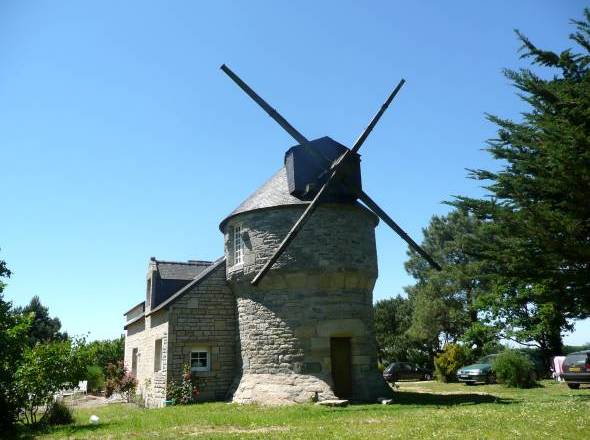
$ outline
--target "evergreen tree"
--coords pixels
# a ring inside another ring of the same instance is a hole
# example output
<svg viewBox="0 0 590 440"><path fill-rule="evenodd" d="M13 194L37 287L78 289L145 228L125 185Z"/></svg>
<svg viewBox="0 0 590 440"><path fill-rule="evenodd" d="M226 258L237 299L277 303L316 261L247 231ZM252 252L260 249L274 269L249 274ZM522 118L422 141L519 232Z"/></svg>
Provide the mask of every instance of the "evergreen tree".
<svg viewBox="0 0 590 440"><path fill-rule="evenodd" d="M406 271L416 279L416 284L405 289L412 300L414 307L409 335L413 338L435 346L438 351L445 343L458 341L482 317L478 315L478 300L488 286L484 276L486 263L468 251L478 234L482 223L474 217L462 211L453 211L445 216L434 216L424 231L423 247L442 267L441 271L432 270L428 264L414 251L409 252L410 257L406 264ZM470 341L478 347L487 342L480 339ZM488 332L479 335L487 334L489 338L493 338L493 333Z"/></svg>
<svg viewBox="0 0 590 440"><path fill-rule="evenodd" d="M533 64L552 70L555 75L545 78L531 69L506 70L505 74L529 108L519 122L488 114L488 119L498 126L498 137L489 141L487 151L502 164L499 171L471 170L471 178L485 182L490 197L479 199L459 196L452 204L476 215L484 225L476 247L479 258L488 262L486 269L493 286L486 305L509 329L507 336L513 335L519 341L534 340L547 355L560 353L562 349L561 333L571 328L571 319L590 316L590 10L586 9L584 21L573 21L577 29L569 38L581 48L580 54L568 49L558 53L537 48L529 39L517 31L518 37L522 43L522 58L530 59Z"/></svg>
<svg viewBox="0 0 590 440"><path fill-rule="evenodd" d="M29 346L33 346L38 343L56 341L63 341L69 338L66 332L60 332L61 327L61 323L58 317L51 318L47 307L43 306L38 296L35 295L27 306L15 308L15 313L25 315L32 315L33 317L31 326L29 330L28 339Z"/></svg>

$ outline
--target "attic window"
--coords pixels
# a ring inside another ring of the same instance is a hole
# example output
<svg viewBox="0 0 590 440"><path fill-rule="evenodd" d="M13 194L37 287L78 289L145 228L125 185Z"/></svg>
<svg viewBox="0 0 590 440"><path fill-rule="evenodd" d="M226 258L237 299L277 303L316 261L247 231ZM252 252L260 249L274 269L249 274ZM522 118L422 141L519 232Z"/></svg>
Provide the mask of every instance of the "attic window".
<svg viewBox="0 0 590 440"><path fill-rule="evenodd" d="M243 230L242 225L235 225L233 228L233 264L238 265L243 264L243 254L244 244L242 236Z"/></svg>

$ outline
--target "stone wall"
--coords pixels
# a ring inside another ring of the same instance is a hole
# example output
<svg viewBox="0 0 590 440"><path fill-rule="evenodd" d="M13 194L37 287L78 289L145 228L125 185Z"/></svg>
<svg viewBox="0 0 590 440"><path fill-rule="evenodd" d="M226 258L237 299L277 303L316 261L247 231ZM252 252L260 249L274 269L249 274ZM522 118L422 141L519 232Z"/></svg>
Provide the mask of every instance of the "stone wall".
<svg viewBox="0 0 590 440"><path fill-rule="evenodd" d="M138 383L137 393L142 396L146 405L150 407L161 407L164 403L166 391L167 358L168 346L168 318L166 310L161 310L138 321L128 326L125 341L125 352L124 363L128 370L132 370L132 355L134 347L138 349L136 378ZM155 359L155 346L158 339L162 339L162 357L161 368L156 372Z"/></svg>
<svg viewBox="0 0 590 440"><path fill-rule="evenodd" d="M178 382L181 378L184 364L189 364L191 348L205 345L210 351L210 371L197 373L204 381L203 391L199 397L202 400L222 400L227 398L228 392L238 370L236 359L237 323L235 298L228 286L225 277L226 266L224 261L196 285L187 291L169 306L169 320L170 324L169 339L170 349L168 355L168 380Z"/></svg>
<svg viewBox="0 0 590 440"><path fill-rule="evenodd" d="M244 231L245 250L242 265L228 267L227 278L237 298L243 374L233 401L272 403L304 402L317 398L321 400L334 397L331 358L331 337L349 337L351 342L352 384L352 400L372 401L390 392L377 368L377 354L373 326L372 290L377 276L377 265L374 230L378 220L373 215L357 205L343 204L321 205L285 252L258 286L251 286L249 282L276 248L303 211L304 207L283 207L243 213L231 219L224 230L227 260L232 264L233 248L232 226L240 223Z"/></svg>

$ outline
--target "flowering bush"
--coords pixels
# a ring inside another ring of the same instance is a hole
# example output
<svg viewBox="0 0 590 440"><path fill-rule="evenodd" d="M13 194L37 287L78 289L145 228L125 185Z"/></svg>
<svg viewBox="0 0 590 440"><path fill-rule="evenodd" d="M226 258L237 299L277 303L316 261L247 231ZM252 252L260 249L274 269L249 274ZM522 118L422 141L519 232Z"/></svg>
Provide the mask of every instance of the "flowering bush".
<svg viewBox="0 0 590 440"><path fill-rule="evenodd" d="M169 382L167 388L167 399L173 401L177 404L186 405L193 403L198 399L204 382L203 378L195 375L190 371L190 367L185 363L183 370L182 380L178 383L173 381Z"/></svg>
<svg viewBox="0 0 590 440"><path fill-rule="evenodd" d="M122 361L120 361L115 364L109 363L107 367L107 378L105 386L105 393L106 397L110 397L115 392L119 392L125 396L128 402L130 402L135 392L137 385L137 381L133 374L128 371L124 366Z"/></svg>

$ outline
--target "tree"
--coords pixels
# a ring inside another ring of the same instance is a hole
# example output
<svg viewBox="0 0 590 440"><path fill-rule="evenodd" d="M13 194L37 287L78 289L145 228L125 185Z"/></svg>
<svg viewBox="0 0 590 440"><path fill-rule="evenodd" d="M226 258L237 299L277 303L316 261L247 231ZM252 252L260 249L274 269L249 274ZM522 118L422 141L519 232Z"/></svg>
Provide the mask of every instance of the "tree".
<svg viewBox="0 0 590 440"><path fill-rule="evenodd" d="M463 211L455 210L444 216L434 216L424 231L424 239L422 245L442 267L441 271L433 270L415 251L409 251L409 259L405 264L407 272L416 279L416 284L405 289L414 305L411 326L408 333L415 339L420 340L435 347L435 351L439 351L442 346L450 342L457 342L468 332L469 336L479 335L469 339L469 346L474 345L476 355L483 350L483 346L495 338L494 327L484 326L482 315L478 314L478 300L488 287L485 262L471 252L471 244L478 235L481 225L479 220Z"/></svg>
<svg viewBox="0 0 590 440"><path fill-rule="evenodd" d="M15 308L15 313L19 313L24 315L33 314L34 316L29 332L28 339L28 344L32 346L40 342L59 341L67 340L68 336L65 332L60 332L61 326L61 322L57 317L51 318L47 307L43 306L38 296L35 295L27 306Z"/></svg>
<svg viewBox="0 0 590 440"><path fill-rule="evenodd" d="M110 364L115 364L118 362L123 360L124 356L124 344L125 342L123 334L118 339L94 341L88 344L88 348L92 353L92 364L100 367L106 376L107 371L107 366Z"/></svg>
<svg viewBox="0 0 590 440"><path fill-rule="evenodd" d="M50 412L55 402L54 395L62 389L77 386L78 382L85 377L89 351L85 349L83 340L43 342L26 348L22 362L16 369L15 376L15 386L24 417L31 424L41 423Z"/></svg>
<svg viewBox="0 0 590 440"><path fill-rule="evenodd" d="M395 361L406 361L415 363L421 365L429 364L432 359L432 352L431 347L424 345L421 341L417 341L411 338L407 333L407 329L410 327L413 308L411 301L398 295L397 297L381 300L376 303L374 307L374 321L376 338L380 361L384 364Z"/></svg>
<svg viewBox="0 0 590 440"><path fill-rule="evenodd" d="M547 356L560 353L562 349L561 333L571 328L571 319L590 316L590 168L590 9L585 9L585 21L574 21L577 31L569 36L581 49L581 53L575 53L570 49L557 53L540 49L517 30L517 36L523 44L521 56L556 73L546 79L529 69L504 70L528 108L519 123L488 114L488 119L498 126L498 137L488 141L487 151L500 162L500 171L471 170L470 177L485 182L489 198L458 197L452 204L473 214L484 223L478 244L478 256L487 262L493 286L487 302L498 318L510 328L509 333L519 341L534 340Z"/></svg>
<svg viewBox="0 0 590 440"><path fill-rule="evenodd" d="M0 432L7 432L17 419L20 407L19 404L18 394L14 382L14 376L15 366L21 362L25 346L26 336L30 325L30 321L29 317L20 315L14 315L11 303L4 300L3 296L3 292L6 285L1 279L10 277L11 273L7 267L5 261L0 260Z"/></svg>

